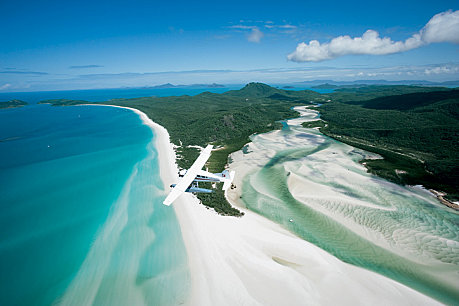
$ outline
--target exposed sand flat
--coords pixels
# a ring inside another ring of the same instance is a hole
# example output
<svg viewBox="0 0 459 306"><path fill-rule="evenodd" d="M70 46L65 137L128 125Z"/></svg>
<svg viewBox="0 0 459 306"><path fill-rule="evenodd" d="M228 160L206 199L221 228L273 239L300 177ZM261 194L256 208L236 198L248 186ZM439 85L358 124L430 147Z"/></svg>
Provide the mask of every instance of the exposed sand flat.
<svg viewBox="0 0 459 306"><path fill-rule="evenodd" d="M191 195L187 195L174 204L183 230L183 235L189 255L192 286L190 305L363 305L371 304L380 305L402 304L406 305L437 304L436 302L411 289L375 273L346 264L317 247L296 237L276 224L248 211L244 217L239 219L220 216L198 204Z"/></svg>
<svg viewBox="0 0 459 306"><path fill-rule="evenodd" d="M383 305L394 304L415 305L438 304L437 302L401 284L372 272L344 263L321 249L295 236L280 226L250 211L243 209L245 216L241 218L223 217L199 204L197 198L190 194L183 194L173 205L181 225L183 237L187 250L191 275L191 294L188 305L355 305ZM166 187L177 181L177 169L175 165L175 155L166 130L150 120L143 114L137 111L146 123L154 129L159 157L162 178ZM237 188L230 198L232 202L241 188ZM237 169L239 179L244 174L242 170ZM240 186L240 180L235 183Z"/></svg>

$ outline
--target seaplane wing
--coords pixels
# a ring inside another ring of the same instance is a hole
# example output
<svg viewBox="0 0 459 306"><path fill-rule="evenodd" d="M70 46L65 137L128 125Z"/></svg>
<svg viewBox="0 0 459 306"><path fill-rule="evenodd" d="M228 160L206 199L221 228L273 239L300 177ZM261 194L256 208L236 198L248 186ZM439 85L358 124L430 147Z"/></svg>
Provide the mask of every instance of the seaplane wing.
<svg viewBox="0 0 459 306"><path fill-rule="evenodd" d="M208 145L201 153L200 155L193 164L183 177L179 180L178 184L174 187L170 193L166 198L163 203L164 204L169 206L184 192L187 190L190 185L194 180L209 158L211 154L211 151L213 147L212 145Z"/></svg>

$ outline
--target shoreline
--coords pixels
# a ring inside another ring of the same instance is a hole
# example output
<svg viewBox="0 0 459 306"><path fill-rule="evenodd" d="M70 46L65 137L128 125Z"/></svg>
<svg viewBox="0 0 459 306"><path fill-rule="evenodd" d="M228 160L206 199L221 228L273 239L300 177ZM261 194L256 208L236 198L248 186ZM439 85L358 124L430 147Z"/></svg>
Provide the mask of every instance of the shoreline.
<svg viewBox="0 0 459 306"><path fill-rule="evenodd" d="M459 205L444 198L446 195L447 197L447 193L442 192L434 190L435 189L426 189L424 185L423 188L424 188L430 192L444 205L450 208L456 210L454 211L459 211Z"/></svg>
<svg viewBox="0 0 459 306"><path fill-rule="evenodd" d="M196 197L190 194L183 194L173 205L180 224L182 235L187 251L191 282L190 295L186 305L277 305L281 304L302 305L306 303L317 304L333 304L349 305L373 303L379 305L391 303L434 304L438 302L414 290L376 273L344 263L316 246L299 238L280 226L248 210L240 208L246 215L242 218L237 218L221 216L202 205ZM155 123L144 113L136 109L124 107L133 111L154 131L156 149L160 166L160 176L166 186L178 179L175 154L166 129Z"/></svg>

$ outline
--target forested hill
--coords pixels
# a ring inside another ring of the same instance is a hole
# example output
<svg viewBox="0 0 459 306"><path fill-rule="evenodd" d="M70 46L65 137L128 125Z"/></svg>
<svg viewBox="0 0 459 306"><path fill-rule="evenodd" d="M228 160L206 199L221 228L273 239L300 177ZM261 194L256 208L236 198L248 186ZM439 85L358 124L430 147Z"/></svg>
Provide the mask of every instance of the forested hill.
<svg viewBox="0 0 459 306"><path fill-rule="evenodd" d="M380 97L384 97L391 96L414 93L424 93L436 91L448 91L451 89L444 87L428 87L422 86L400 85L369 85L365 86L359 85L358 86L352 87L346 86L335 89L333 93L328 94L334 102L364 101L374 99Z"/></svg>
<svg viewBox="0 0 459 306"><path fill-rule="evenodd" d="M454 89L450 90L437 91L421 93L415 93L400 95L394 95L377 98L366 101L352 102L350 103L360 105L366 108L377 109L408 110L430 105L442 101L450 102L454 104L459 97L459 89Z"/></svg>
<svg viewBox="0 0 459 306"><path fill-rule="evenodd" d="M444 90L438 91L387 96L364 101L356 101L352 98L344 103L327 103L319 109L323 120L327 121L328 126L320 130L326 134L349 144L381 154L385 160L365 161L370 171L396 182L404 184L422 184L429 188L448 192L450 198L459 199L459 90Z"/></svg>
<svg viewBox="0 0 459 306"><path fill-rule="evenodd" d="M223 93L223 95L228 96L248 98L267 98L277 100L287 100L292 101L297 100L301 101L302 100L322 100L325 98L320 94L311 90L297 90L299 91L278 89L262 83L250 83L246 85L246 86L239 90L233 90Z"/></svg>
<svg viewBox="0 0 459 306"><path fill-rule="evenodd" d="M253 97L251 98L260 97L266 97L270 96L274 94L283 94L287 91L278 89L262 83L249 83L244 87L238 90L232 90L224 93L222 94L226 96L245 97Z"/></svg>

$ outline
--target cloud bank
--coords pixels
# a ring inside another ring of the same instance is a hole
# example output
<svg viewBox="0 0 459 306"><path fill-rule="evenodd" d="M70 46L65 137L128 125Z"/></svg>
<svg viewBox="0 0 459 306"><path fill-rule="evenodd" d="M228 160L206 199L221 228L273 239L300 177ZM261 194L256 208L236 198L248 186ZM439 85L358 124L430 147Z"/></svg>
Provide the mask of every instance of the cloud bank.
<svg viewBox="0 0 459 306"><path fill-rule="evenodd" d="M93 65L83 65L69 66L69 69L79 69L96 68L100 68L105 66L100 65L96 65L92 64Z"/></svg>
<svg viewBox="0 0 459 306"><path fill-rule="evenodd" d="M5 90L11 87L11 84L7 83L5 84L0 86L0 91L3 90Z"/></svg>
<svg viewBox="0 0 459 306"><path fill-rule="evenodd" d="M288 55L288 60L298 62L315 62L333 59L341 56L354 54L355 55L362 54L377 55L383 55L403 52L420 47L427 44L444 42L459 43L459 10L453 12L451 10L434 15L429 21L420 31L404 41L393 41L388 37L381 38L378 32L373 30L368 30L360 37L356 37L352 38L347 35L334 38L329 42L321 44L318 40L312 40L307 44L303 42L298 45L295 51Z"/></svg>
<svg viewBox="0 0 459 306"><path fill-rule="evenodd" d="M0 74L10 74L27 75L48 75L48 73L47 72L31 71L13 70L11 68L10 70L2 71L0 71Z"/></svg>

